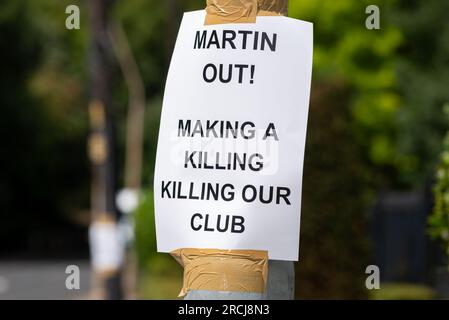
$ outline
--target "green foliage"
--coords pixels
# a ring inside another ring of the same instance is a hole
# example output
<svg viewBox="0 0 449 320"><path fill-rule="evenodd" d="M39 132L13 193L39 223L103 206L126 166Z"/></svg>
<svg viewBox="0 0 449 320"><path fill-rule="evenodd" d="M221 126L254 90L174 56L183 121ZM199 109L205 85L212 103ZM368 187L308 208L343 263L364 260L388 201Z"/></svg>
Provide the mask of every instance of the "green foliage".
<svg viewBox="0 0 449 320"><path fill-rule="evenodd" d="M436 298L436 292L430 288L426 286L404 283L382 283L380 289L370 291L370 298L376 300L431 300Z"/></svg>
<svg viewBox="0 0 449 320"><path fill-rule="evenodd" d="M155 96L149 103L146 109L145 118L145 136L144 147L145 153L144 153L143 176L143 182L145 186L152 186L154 173L155 161L155 157L157 148L157 144L159 128L160 117L162 106L162 98L159 96Z"/></svg>
<svg viewBox="0 0 449 320"><path fill-rule="evenodd" d="M139 265L142 266L157 252L156 247L156 237L155 230L153 191L147 191L141 195L142 199L140 204L135 213L135 244Z"/></svg>
<svg viewBox="0 0 449 320"><path fill-rule="evenodd" d="M142 273L141 280L139 283L139 291L141 299L171 300L175 299L181 290L183 281L183 276L182 269L173 258L166 254L159 254L154 257L148 265L148 268Z"/></svg>
<svg viewBox="0 0 449 320"><path fill-rule="evenodd" d="M157 253L154 214L154 209L153 192L149 190L142 195L143 198L140 205L135 213L135 247L137 254L139 268L141 272L141 281L139 281L139 289L142 298L149 299L172 299L177 296L182 286L182 268L170 255L162 253Z"/></svg>
<svg viewBox="0 0 449 320"><path fill-rule="evenodd" d="M314 62L314 79L341 79L350 85L353 91L350 106L353 119L353 131L357 138L357 143L364 147L365 156L380 175L384 175L386 182L395 187L414 187L426 181L432 173L440 148L440 142L447 125L439 107L449 99L447 84L449 76L449 46L447 41L449 37L448 2L437 0L412 2L404 0L357 1L343 0L339 1L292 1L290 7L290 16L314 22L315 35ZM364 9L372 3L380 8L381 30L367 30L364 25L367 16Z"/></svg>
<svg viewBox="0 0 449 320"><path fill-rule="evenodd" d="M118 2L114 9L114 17L122 22L139 65L146 87L147 94L151 97L162 93L164 88L166 75L180 22L183 12L193 10L198 10L205 7L205 1L201 0L171 0L167 1L153 0L134 0Z"/></svg>
<svg viewBox="0 0 449 320"><path fill-rule="evenodd" d="M299 298L365 298L367 294L363 285L365 276L364 272L369 255L365 213L376 185L380 182L379 168L387 165L396 166L399 158L394 145L395 119L400 100L395 91L396 77L394 67L394 54L402 40L401 33L397 28L381 22L381 30L372 31L365 28L366 7L373 3L384 9L395 1L360 1L343 0L339 1L290 1L289 16L314 23L314 81L309 117L308 132L304 170L300 261L297 266L297 294Z"/></svg>
<svg viewBox="0 0 449 320"><path fill-rule="evenodd" d="M432 236L442 242L448 255L449 255L449 132L448 130L443 142L443 149L440 156L440 163L436 172L436 180L433 191L435 201L433 213L429 218L429 229ZM444 111L445 112L447 121L449 122L449 104L445 104Z"/></svg>
<svg viewBox="0 0 449 320"><path fill-rule="evenodd" d="M398 113L396 124L396 148L400 154L409 159L409 165L401 169L403 183L412 184L422 183L431 177L438 160L438 155L441 149L441 141L448 126L447 120L440 107L449 100L449 90L447 90L447 82L449 78L449 20L447 16L449 9L449 2L437 0L421 1L412 1L400 0L390 18L391 23L397 25L401 30L404 39L398 51L399 58L395 64L398 77L398 93L403 98Z"/></svg>
<svg viewBox="0 0 449 320"><path fill-rule="evenodd" d="M79 210L88 203L88 175L87 160L85 156L85 125L82 83L79 76L84 60L71 54L84 51L81 40L75 40L77 33L64 32L65 8L63 1L44 0L39 2L28 0L8 0L2 2L2 9L0 13L0 58L2 62L2 71L0 77L0 102L2 113L0 120L0 134L3 140L0 164L3 169L0 180L0 199L2 226L0 230L0 249L5 246L11 250L23 250L30 247L46 251L59 245L58 241L40 241L48 231L61 232L71 218L74 210Z"/></svg>
<svg viewBox="0 0 449 320"><path fill-rule="evenodd" d="M366 158L375 166L391 166L399 168L403 166L405 161L395 148L395 119L400 102L400 98L395 91L396 77L394 66L395 53L402 40L400 29L384 22L384 11L393 5L396 1L360 1L342 0L338 1L291 1L290 16L314 22L314 79L344 81L353 90L349 106L351 110L353 131L356 138L356 143L364 146ZM364 9L371 4L378 5L381 9L381 29L372 31L365 28L365 20L367 16Z"/></svg>
<svg viewBox="0 0 449 320"><path fill-rule="evenodd" d="M152 185L161 107L166 75L168 70L174 44L183 12L193 10L199 10L205 6L205 2L201 0L172 0L168 1L150 0L135 0L118 2L114 5L113 18L122 23L126 33L143 79L148 103L145 112L145 131L143 173L143 183L146 188ZM119 106L117 114L118 119L126 119L127 89L121 78L117 84L115 100ZM124 145L125 121L118 122L121 149ZM122 158L119 165L123 165Z"/></svg>
<svg viewBox="0 0 449 320"><path fill-rule="evenodd" d="M304 169L301 223L300 260L296 268L296 277L297 281L296 292L298 298L314 299L345 298L366 298L366 291L364 284L366 276L364 272L368 261L368 244L365 213L370 194L367 191L367 182L371 180L368 169L363 159L361 150L357 145L351 132L351 114L346 106L349 98L350 90L341 84L319 82L314 84L310 109Z"/></svg>

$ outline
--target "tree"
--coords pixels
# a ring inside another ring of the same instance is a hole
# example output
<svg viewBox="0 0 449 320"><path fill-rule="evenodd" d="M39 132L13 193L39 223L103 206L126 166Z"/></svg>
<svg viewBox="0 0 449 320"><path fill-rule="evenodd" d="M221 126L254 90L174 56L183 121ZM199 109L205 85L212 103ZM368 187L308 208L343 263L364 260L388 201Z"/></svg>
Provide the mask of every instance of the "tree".
<svg viewBox="0 0 449 320"><path fill-rule="evenodd" d="M400 28L404 35L403 40L398 52L399 58L397 62L398 93L403 97L397 116L397 140L396 147L401 156L408 159L405 166L398 168L402 182L411 185L418 185L430 179L437 163L443 136L448 126L442 107L449 99L449 92L447 88L447 79L449 79L449 45L447 41L449 37L449 20L446 15L449 10L449 2L436 0L425 1L407 1L401 0L391 13L389 20Z"/></svg>

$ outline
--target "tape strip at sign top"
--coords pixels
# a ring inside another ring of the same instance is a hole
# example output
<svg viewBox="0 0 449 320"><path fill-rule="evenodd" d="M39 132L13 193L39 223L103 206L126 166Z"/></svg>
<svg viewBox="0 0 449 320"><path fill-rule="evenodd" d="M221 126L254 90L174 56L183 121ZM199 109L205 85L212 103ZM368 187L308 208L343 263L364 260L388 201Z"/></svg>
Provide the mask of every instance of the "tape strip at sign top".
<svg viewBox="0 0 449 320"><path fill-rule="evenodd" d="M227 291L234 292L247 292L262 293L266 291L268 272L268 252L255 250L236 250L202 249L189 248L172 251L171 255L184 267L183 286L179 295L181 297L186 295L189 290ZM288 0L207 0L205 25L236 23L255 23L257 16L287 16Z"/></svg>
<svg viewBox="0 0 449 320"><path fill-rule="evenodd" d="M207 0L206 15L205 25L233 23L255 23L257 16L287 16L288 12L288 0Z"/></svg>

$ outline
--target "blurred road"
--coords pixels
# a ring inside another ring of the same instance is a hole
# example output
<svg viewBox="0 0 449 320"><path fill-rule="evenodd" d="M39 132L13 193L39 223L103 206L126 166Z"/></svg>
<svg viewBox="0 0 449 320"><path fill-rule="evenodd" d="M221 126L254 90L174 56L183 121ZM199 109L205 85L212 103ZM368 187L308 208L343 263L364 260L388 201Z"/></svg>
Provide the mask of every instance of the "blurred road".
<svg viewBox="0 0 449 320"><path fill-rule="evenodd" d="M75 261L18 261L8 262L0 261L0 300L13 299L41 299L46 300L87 299L90 287L91 274L89 261L73 260ZM77 265L80 270L80 290L67 290L65 283L68 276L65 272L68 265Z"/></svg>

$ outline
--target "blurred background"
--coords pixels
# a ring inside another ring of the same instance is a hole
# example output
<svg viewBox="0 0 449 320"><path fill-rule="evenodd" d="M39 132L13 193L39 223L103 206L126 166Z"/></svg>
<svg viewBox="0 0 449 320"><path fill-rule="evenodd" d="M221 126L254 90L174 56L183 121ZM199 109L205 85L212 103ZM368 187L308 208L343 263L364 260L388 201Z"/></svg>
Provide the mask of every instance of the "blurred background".
<svg viewBox="0 0 449 320"><path fill-rule="evenodd" d="M78 299L103 298L97 293L98 278L91 268L88 233L101 169L95 163L91 145L95 108L90 108L93 99L106 98L107 130L101 132L111 145L106 176L111 182L107 197L111 215L128 233L126 243L128 253L125 258L133 267L120 268L120 280L132 288L124 297L146 299L176 299L182 284L182 268L167 254L156 254L152 191L153 172L160 113L165 80L182 12L205 8L205 0L167 0L99 1L105 8L95 8L94 0L3 0L0 12L0 133L1 140L0 173L0 299ZM449 125L449 2L441 0L290 0L289 17L314 22L314 71L304 171L300 262L296 264L296 297L328 299L442 299L449 298L449 280L447 254L449 231L449 136L445 138ZM138 206L129 210L117 208L114 200L118 191L125 188L136 190L139 195ZM380 268L381 290L366 290L366 267L372 263ZM78 265L81 272L80 290L66 290L66 265ZM66 7L73 4L80 7L80 30L66 30ZM380 30L368 30L365 25L367 5L380 7ZM143 123L143 143L131 147L126 142L134 133L128 129L134 125L138 128ZM129 173L135 163L130 154L142 154L142 169ZM145 112L136 117L130 110L138 110L139 101ZM101 60L109 62L102 75ZM109 85L98 89L99 78Z"/></svg>

